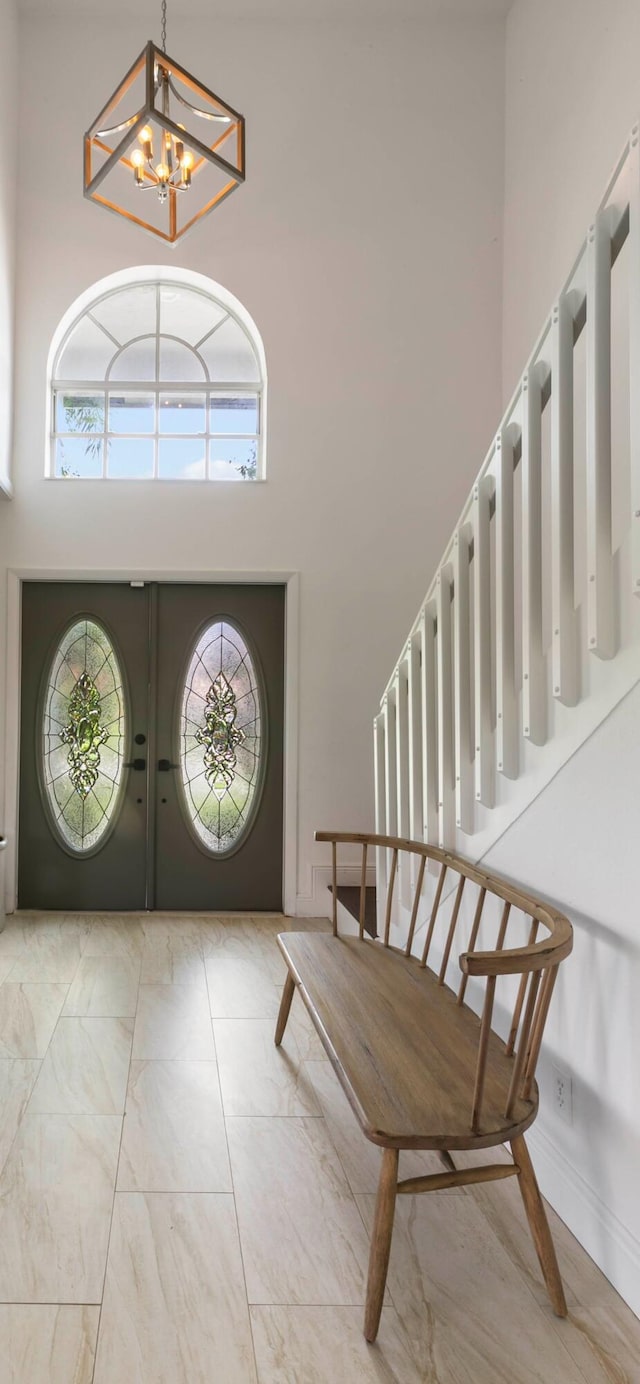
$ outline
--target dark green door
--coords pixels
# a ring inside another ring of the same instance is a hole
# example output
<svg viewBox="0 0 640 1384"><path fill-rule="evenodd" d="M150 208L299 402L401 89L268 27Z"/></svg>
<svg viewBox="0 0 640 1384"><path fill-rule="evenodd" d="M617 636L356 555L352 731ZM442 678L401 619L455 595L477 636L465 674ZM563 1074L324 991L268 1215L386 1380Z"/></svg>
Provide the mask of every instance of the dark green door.
<svg viewBox="0 0 640 1384"><path fill-rule="evenodd" d="M278 910L282 907L284 639L284 587L81 583L24 584L18 906L78 910Z"/></svg>

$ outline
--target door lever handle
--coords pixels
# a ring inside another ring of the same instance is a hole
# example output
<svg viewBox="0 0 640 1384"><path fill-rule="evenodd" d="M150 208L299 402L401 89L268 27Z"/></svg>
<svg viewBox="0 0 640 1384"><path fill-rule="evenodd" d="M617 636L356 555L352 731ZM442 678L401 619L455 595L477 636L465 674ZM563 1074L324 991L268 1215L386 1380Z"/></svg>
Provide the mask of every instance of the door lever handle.
<svg viewBox="0 0 640 1384"><path fill-rule="evenodd" d="M136 758L131 761L125 762L123 767L127 768L131 768L136 771L144 771L146 768L146 758Z"/></svg>
<svg viewBox="0 0 640 1384"><path fill-rule="evenodd" d="M158 761L157 767L160 772L168 772L172 769L180 768L180 766L169 761L169 759L163 758Z"/></svg>

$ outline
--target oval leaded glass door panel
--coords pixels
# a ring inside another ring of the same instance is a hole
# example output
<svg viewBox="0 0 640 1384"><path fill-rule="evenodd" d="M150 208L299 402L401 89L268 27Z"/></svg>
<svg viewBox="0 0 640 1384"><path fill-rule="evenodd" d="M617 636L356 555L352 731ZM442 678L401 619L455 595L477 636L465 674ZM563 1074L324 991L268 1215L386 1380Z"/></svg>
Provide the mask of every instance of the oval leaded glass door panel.
<svg viewBox="0 0 640 1384"><path fill-rule="evenodd" d="M263 701L256 661L238 627L228 619L219 619L209 625L200 636L189 662L182 699L180 734L180 763L184 804L188 822L200 844L217 856L228 854L238 848L250 829L259 803L263 775L264 727Z"/></svg>
<svg viewBox="0 0 640 1384"><path fill-rule="evenodd" d="M121 666L112 641L104 627L95 619L88 617L76 620L66 631L54 655L45 687L42 734L42 778L45 800L56 831L65 847L74 853L84 855L97 850L115 823L120 805L126 725L125 699Z"/></svg>

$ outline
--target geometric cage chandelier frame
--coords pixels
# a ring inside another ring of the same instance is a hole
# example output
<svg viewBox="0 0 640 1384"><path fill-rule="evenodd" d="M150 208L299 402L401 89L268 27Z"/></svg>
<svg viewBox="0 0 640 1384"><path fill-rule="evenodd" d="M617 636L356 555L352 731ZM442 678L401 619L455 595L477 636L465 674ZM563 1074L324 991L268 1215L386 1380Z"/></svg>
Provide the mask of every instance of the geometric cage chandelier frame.
<svg viewBox="0 0 640 1384"><path fill-rule="evenodd" d="M166 0L163 4L163 47L150 40L84 136L84 197L121 216L172 245L233 192L245 179L245 118L167 55L164 46L166 31Z"/></svg>

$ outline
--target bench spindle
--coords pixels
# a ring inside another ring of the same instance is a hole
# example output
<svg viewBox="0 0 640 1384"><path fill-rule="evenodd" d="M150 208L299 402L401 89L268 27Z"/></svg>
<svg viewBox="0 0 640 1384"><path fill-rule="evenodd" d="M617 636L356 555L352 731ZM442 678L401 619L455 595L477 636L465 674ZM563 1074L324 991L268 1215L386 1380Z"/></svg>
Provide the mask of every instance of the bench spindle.
<svg viewBox="0 0 640 1384"><path fill-rule="evenodd" d="M529 1099L534 1078L543 1036L546 1019L557 976L558 966L556 965L546 971L540 989L533 1026L529 1052L527 1056L524 1083L522 1093L523 1099Z"/></svg>
<svg viewBox="0 0 640 1384"><path fill-rule="evenodd" d="M474 952L480 925L486 894L486 886L481 886L478 897L474 919L467 949L468 953ZM462 1005L464 998L468 981L468 975L463 973L457 996L457 1004Z"/></svg>
<svg viewBox="0 0 640 1384"><path fill-rule="evenodd" d="M439 984L443 986L449 960L463 894L466 881L465 877L461 875L459 881L444 951L443 958L439 974Z"/></svg>
<svg viewBox="0 0 640 1384"><path fill-rule="evenodd" d="M393 901L393 894L397 871L398 863L398 849L393 849L392 862L387 897L384 937L384 946L388 947L389 941Z"/></svg>
<svg viewBox="0 0 640 1384"><path fill-rule="evenodd" d="M506 1050L508 1056L513 1056L527 984L527 973L525 972L521 977ZM534 945L537 936L538 922L534 918L530 929L527 946Z"/></svg>
<svg viewBox="0 0 640 1384"><path fill-rule="evenodd" d="M445 880L447 872L447 864L443 863L441 867L437 888L431 913L429 925L420 963L421 968L426 968L430 948Z"/></svg>
<svg viewBox="0 0 640 1384"><path fill-rule="evenodd" d="M505 1110L505 1118L511 1118L520 1089L523 1072L528 1050L529 1040L535 1009L540 982L540 971L531 973L528 996L518 1050L516 1057Z"/></svg>
<svg viewBox="0 0 640 1384"><path fill-rule="evenodd" d="M337 905L337 843L333 840L332 845L332 913L333 934L335 938L338 936Z"/></svg>
<svg viewBox="0 0 640 1384"><path fill-rule="evenodd" d="M512 904L507 901L504 905L496 946L496 950L498 951L502 950L504 943Z"/></svg>
<svg viewBox="0 0 640 1384"><path fill-rule="evenodd" d="M366 840L363 844L362 855L361 885L360 892L359 925L359 935L361 941L364 937L365 923L366 893L367 848Z"/></svg>
<svg viewBox="0 0 640 1384"><path fill-rule="evenodd" d="M412 911L405 950L405 955L409 956L411 952L418 914L427 860L427 856L422 856L420 861Z"/></svg>
<svg viewBox="0 0 640 1384"><path fill-rule="evenodd" d="M496 983L496 975L490 975L487 980L487 984L481 1024L471 1121L471 1128L474 1133L478 1133L481 1114L486 1072L487 1053L490 1034Z"/></svg>

